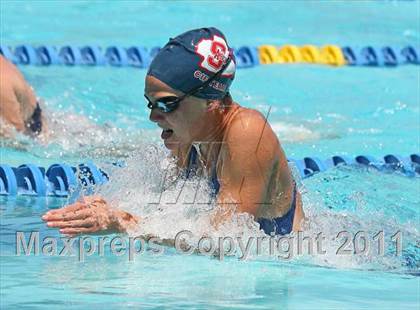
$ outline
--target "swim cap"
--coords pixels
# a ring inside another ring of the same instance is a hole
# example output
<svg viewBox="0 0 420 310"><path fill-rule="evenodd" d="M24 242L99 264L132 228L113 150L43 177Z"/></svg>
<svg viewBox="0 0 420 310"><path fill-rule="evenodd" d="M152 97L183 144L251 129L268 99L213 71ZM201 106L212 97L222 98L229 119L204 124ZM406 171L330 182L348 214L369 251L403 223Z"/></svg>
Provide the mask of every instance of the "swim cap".
<svg viewBox="0 0 420 310"><path fill-rule="evenodd" d="M194 96L205 99L222 99L226 94L234 78L236 66L232 49L228 45L225 37L218 29L209 27L191 30L184 33L174 38L170 38L169 42L160 50L151 63L147 74L153 76L175 89L186 93L202 84L220 71L228 60L228 56L231 59L229 64L220 76L219 76L206 87L194 94Z"/></svg>

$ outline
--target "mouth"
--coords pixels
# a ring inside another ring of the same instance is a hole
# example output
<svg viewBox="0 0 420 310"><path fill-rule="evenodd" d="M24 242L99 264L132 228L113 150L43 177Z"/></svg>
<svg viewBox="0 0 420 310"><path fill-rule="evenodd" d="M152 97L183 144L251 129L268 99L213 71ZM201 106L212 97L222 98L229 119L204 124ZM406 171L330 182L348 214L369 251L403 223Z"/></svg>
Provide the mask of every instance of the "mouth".
<svg viewBox="0 0 420 310"><path fill-rule="evenodd" d="M164 141L165 140L171 137L173 134L174 133L172 129L163 129L162 134L161 132L161 137Z"/></svg>

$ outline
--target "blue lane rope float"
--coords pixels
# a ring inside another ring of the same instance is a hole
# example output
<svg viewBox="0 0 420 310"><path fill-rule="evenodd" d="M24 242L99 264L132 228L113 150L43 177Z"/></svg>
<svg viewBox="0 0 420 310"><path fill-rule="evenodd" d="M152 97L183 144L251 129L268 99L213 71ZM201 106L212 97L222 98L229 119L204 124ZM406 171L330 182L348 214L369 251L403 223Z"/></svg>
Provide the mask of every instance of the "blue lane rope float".
<svg viewBox="0 0 420 310"><path fill-rule="evenodd" d="M17 182L15 172L13 168L7 165L1 165L0 168L0 194L4 194L14 196L17 194Z"/></svg>
<svg viewBox="0 0 420 310"><path fill-rule="evenodd" d="M407 46L401 50L401 54L402 54L404 58L406 63L420 64L420 48L416 48L412 46Z"/></svg>
<svg viewBox="0 0 420 310"><path fill-rule="evenodd" d="M149 53L146 48L139 46L135 46L127 49L126 52L128 60L128 64L132 66L142 68L146 68L148 67L150 63L152 58L151 55L157 53L156 49L151 51L149 55Z"/></svg>
<svg viewBox="0 0 420 310"><path fill-rule="evenodd" d="M41 65L47 66L48 65L58 65L62 64L62 60L59 56L59 55L58 51L54 48L50 46L41 46L36 49L36 51L37 55L40 61Z"/></svg>
<svg viewBox="0 0 420 310"><path fill-rule="evenodd" d="M82 187L93 193L92 186L105 183L109 178L106 173L91 162L87 162L74 167L64 164L53 164L47 169L30 164L25 164L15 168L5 164L0 164L0 195L9 196L23 195L36 196L45 196L66 197L79 192ZM383 171L398 171L409 177L416 177L420 176L420 154L412 154L408 157L392 154L388 154L379 160L371 156L363 155L359 155L353 158L345 156L333 156L324 160L314 157L305 157L299 160L288 158L289 162L295 167L300 174L302 178L307 178L317 173L325 171L339 165L356 165L374 168Z"/></svg>
<svg viewBox="0 0 420 310"><path fill-rule="evenodd" d="M288 44L283 46L263 45L258 47L244 46L234 49L238 68L249 68L263 64L274 64L307 63L322 65L334 65L338 67L343 65L358 66L392 67L407 64L420 65L420 47L410 45L402 47L388 46L366 46L360 47L329 45L320 48L310 45L297 46ZM89 66L102 66L107 65L119 67L129 66L141 68L147 68L153 58L160 49L160 47L147 48L142 46L123 47L119 46L110 46L106 48L87 45L81 47L73 45L67 45L59 47L44 45L36 47L29 45L20 45L13 48L1 44L0 54L14 63L21 65L38 65L42 66L59 65L76 66L80 65Z"/></svg>
<svg viewBox="0 0 420 310"><path fill-rule="evenodd" d="M108 63L112 66L127 66L129 62L128 61L128 56L126 52L123 48L115 46L111 46L106 49L105 56L107 60L108 58Z"/></svg>
<svg viewBox="0 0 420 310"><path fill-rule="evenodd" d="M236 61L236 67L239 68L248 68L253 67L259 65L259 59L258 52L257 48L253 47L243 46L243 47L236 49L234 49L234 53Z"/></svg>
<svg viewBox="0 0 420 310"><path fill-rule="evenodd" d="M44 178L45 172L45 168L41 167L37 167L32 164L25 164L18 167L15 171L16 178L17 182L17 186L20 191L23 195L27 194L29 195L35 193L39 196L45 196L47 192L46 183Z"/></svg>
<svg viewBox="0 0 420 310"><path fill-rule="evenodd" d="M88 65L94 66L96 65L101 66L106 64L107 62L100 48L95 46L86 46L80 49L80 53L82 58L82 63Z"/></svg>
<svg viewBox="0 0 420 310"><path fill-rule="evenodd" d="M27 45L19 45L21 46L17 46L14 53L16 57L19 64L30 65L28 64L35 65L40 65L42 64L36 53L36 51L34 47Z"/></svg>
<svg viewBox="0 0 420 310"><path fill-rule="evenodd" d="M12 62L16 64L18 63L18 61L14 53L11 49L10 47L4 45L0 45L0 54L2 55L7 59Z"/></svg>
<svg viewBox="0 0 420 310"><path fill-rule="evenodd" d="M76 169L69 166L65 164L52 164L48 169L46 173L46 177L48 181L52 183L52 194L55 196L67 196L69 188L77 188L78 182L75 172L76 172Z"/></svg>
<svg viewBox="0 0 420 310"><path fill-rule="evenodd" d="M78 192L81 186L89 190L93 185L102 184L108 180L107 174L98 168L93 163L90 162L82 164L77 167L72 167L66 164L53 164L47 169L30 164L25 164L15 168L5 164L0 164L0 195L13 196L19 195L36 196L46 196L67 197L73 192Z"/></svg>
<svg viewBox="0 0 420 310"><path fill-rule="evenodd" d="M63 46L59 51L59 56L62 60L62 63L69 66L79 65L83 64L82 61L81 51L77 48L72 46Z"/></svg>

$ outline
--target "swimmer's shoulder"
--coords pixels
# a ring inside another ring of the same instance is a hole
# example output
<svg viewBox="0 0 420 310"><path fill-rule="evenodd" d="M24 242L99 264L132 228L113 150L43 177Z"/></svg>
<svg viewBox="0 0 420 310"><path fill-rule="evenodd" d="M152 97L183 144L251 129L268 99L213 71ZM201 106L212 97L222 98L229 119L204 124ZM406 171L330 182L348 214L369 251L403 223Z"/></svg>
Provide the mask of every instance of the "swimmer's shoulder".
<svg viewBox="0 0 420 310"><path fill-rule="evenodd" d="M4 96L1 97L5 100L4 97L9 98L17 97L16 98L17 101L24 105L24 108L29 107L30 113L36 104L36 97L34 91L25 79L23 75L15 65L7 60L2 56L0 54L0 73L2 78L0 80L0 87Z"/></svg>
<svg viewBox="0 0 420 310"><path fill-rule="evenodd" d="M24 77L15 65L8 61L2 56L0 56L0 73L1 77L0 82L0 109L3 120L12 125L21 132L25 129L25 122L32 116L36 103L36 96L29 84L26 82Z"/></svg>
<svg viewBox="0 0 420 310"><path fill-rule="evenodd" d="M19 78L23 78L16 66L14 65L3 57L3 56L0 55L0 71L2 75L2 80L5 81L11 80L15 80ZM7 76L7 79L4 78Z"/></svg>
<svg viewBox="0 0 420 310"><path fill-rule="evenodd" d="M228 125L225 142L233 141L245 142L263 142L271 144L277 149L279 145L279 142L266 117L260 112L254 109L246 108L236 104L236 109L233 113Z"/></svg>
<svg viewBox="0 0 420 310"><path fill-rule="evenodd" d="M15 92L20 93L24 93L28 92L32 93L32 90L29 85L26 81L23 75L17 67L2 56L0 54L0 71L1 77L0 88L5 89L12 88Z"/></svg>
<svg viewBox="0 0 420 310"><path fill-rule="evenodd" d="M0 108L4 110L5 108L9 107L9 105L17 103L16 88L17 82L17 78L15 70L11 65L4 57L0 55L0 100L1 106Z"/></svg>
<svg viewBox="0 0 420 310"><path fill-rule="evenodd" d="M244 107L238 104L239 103L234 103L232 106L233 111L234 109L232 120L232 122L240 122L253 120L254 121L263 121L265 120L264 115L260 112L254 109Z"/></svg>

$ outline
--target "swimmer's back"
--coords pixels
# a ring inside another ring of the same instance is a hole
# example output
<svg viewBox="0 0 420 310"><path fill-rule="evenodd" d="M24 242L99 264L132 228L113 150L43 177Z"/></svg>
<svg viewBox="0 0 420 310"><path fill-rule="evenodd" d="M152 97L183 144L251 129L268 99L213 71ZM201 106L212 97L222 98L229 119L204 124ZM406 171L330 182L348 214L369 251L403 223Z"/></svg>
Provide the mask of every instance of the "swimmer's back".
<svg viewBox="0 0 420 310"><path fill-rule="evenodd" d="M217 175L226 180L230 178L229 174L224 175L224 171L220 167L228 167L234 164L232 158L241 158L240 163L251 162L255 163L244 165L253 170L244 169L242 164L239 173L242 181L241 188L241 192L246 198L247 192L246 179L251 180L249 184L261 183L265 189L260 195L258 202L259 207L253 215L257 218L273 219L284 217L295 204L294 220L292 225L294 230L298 230L300 221L304 218L300 193L296 188L295 182L288 165L287 159L277 136L267 121L266 117L256 110L245 108L234 103L232 112L228 120L227 128L223 140L226 144L227 148L223 147L218 165ZM261 170L261 163L264 166L265 161L270 167L265 170ZM259 173L255 174L255 171L265 171L265 174ZM235 153L231 153L230 148L235 149ZM242 157L241 152L245 154Z"/></svg>

